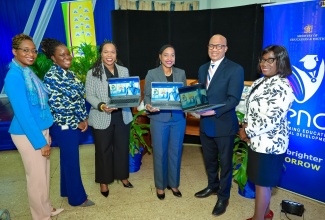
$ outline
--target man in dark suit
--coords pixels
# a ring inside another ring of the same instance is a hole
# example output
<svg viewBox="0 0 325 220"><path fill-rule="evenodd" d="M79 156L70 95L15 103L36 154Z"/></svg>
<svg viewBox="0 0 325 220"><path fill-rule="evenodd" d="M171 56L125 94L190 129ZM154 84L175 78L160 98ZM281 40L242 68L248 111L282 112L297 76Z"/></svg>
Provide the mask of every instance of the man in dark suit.
<svg viewBox="0 0 325 220"><path fill-rule="evenodd" d="M227 44L227 39L223 36L218 34L211 37L208 46L208 54L211 61L203 65L199 68L198 79L199 83L206 83L207 91L207 97L210 104L225 104L225 106L207 111L201 114L200 125L200 137L202 145L204 159L206 170L208 177L208 186L194 195L198 198L202 198L207 197L213 194L217 194L218 198L217 202L211 214L218 216L224 213L229 203L230 192L232 177L232 158L235 136L239 129L237 116L234 108L239 104L244 84L244 70L240 65L226 58L225 54L228 49ZM220 170L220 179L219 176L219 168Z"/></svg>

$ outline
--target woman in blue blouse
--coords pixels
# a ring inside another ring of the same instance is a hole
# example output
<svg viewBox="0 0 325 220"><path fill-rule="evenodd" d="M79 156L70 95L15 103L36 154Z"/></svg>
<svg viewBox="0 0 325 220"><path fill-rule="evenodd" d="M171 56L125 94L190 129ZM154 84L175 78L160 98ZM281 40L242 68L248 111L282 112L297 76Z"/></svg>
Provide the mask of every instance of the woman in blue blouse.
<svg viewBox="0 0 325 220"><path fill-rule="evenodd" d="M25 168L27 183L27 190L30 208L33 220L47 220L63 211L63 209L53 209L49 196L50 178L50 159L51 149L50 144L51 140L49 134L49 128L53 123L53 119L48 104L48 91L41 81L32 71L29 66L33 64L37 56L37 51L35 46L31 37L24 34L19 34L14 37L12 41L12 50L14 57L10 65L10 69L6 75L4 88L13 109L14 115L9 130L11 137L21 156Z"/></svg>
<svg viewBox="0 0 325 220"><path fill-rule="evenodd" d="M85 95L85 88L81 81L73 72L69 70L72 60L70 52L64 44L57 40L48 38L41 41L42 50L48 59L53 60L53 65L44 77L44 82L46 86L51 93L49 99L50 108L54 118L54 123L50 131L52 136L58 144L60 148L60 169L61 179L60 189L62 197L68 197L68 201L71 206L80 206L84 207L94 205L92 201L88 199L81 178L79 156L79 138L80 132L86 131L88 126L84 95Z"/></svg>
<svg viewBox="0 0 325 220"><path fill-rule="evenodd" d="M241 139L250 144L247 167L247 173L249 180L256 185L255 211L253 217L247 220L273 219L273 213L270 209L271 187L275 187L279 182L285 156L289 141L287 114L294 100L294 94L287 77L292 74L289 56L286 49L282 46L274 45L270 45L263 50L259 60L258 71L265 76L258 79L252 84L250 92L246 97L246 103L247 113L246 113L243 126L239 132Z"/></svg>

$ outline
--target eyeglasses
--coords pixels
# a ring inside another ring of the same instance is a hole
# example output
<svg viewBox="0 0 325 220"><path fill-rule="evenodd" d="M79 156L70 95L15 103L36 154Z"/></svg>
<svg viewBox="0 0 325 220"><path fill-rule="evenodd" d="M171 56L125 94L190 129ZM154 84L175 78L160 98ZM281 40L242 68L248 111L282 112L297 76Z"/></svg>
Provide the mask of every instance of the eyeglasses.
<svg viewBox="0 0 325 220"><path fill-rule="evenodd" d="M24 48L17 48L18 50L22 50L23 52L23 53L27 54L28 53L36 54L39 52L36 50L32 50Z"/></svg>
<svg viewBox="0 0 325 220"><path fill-rule="evenodd" d="M275 58L269 58L267 59L259 59L259 63L261 64L267 62L269 64L275 63L273 62L277 59Z"/></svg>
<svg viewBox="0 0 325 220"><path fill-rule="evenodd" d="M219 50L223 48L224 47L226 47L226 45L218 44L214 45L216 44L210 44L209 43L208 48L211 50L215 48Z"/></svg>

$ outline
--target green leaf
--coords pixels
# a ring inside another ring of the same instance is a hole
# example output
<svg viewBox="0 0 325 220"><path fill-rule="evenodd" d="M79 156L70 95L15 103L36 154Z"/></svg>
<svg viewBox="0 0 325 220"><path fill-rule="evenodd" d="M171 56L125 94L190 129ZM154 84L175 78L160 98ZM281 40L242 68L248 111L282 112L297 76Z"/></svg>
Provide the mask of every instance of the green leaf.
<svg viewBox="0 0 325 220"><path fill-rule="evenodd" d="M83 83L85 83L86 79L87 72L89 71L98 58L99 56L98 50L96 46L87 43L83 43L78 46L77 46L70 48L70 49L74 56L70 69L71 70L76 74Z"/></svg>
<svg viewBox="0 0 325 220"><path fill-rule="evenodd" d="M46 58L45 54L41 53L39 53L34 63L30 67L37 76L42 80L43 80L44 76L46 73L51 67L53 63L52 60Z"/></svg>
<svg viewBox="0 0 325 220"><path fill-rule="evenodd" d="M131 123L130 136L130 140L129 147L131 155L134 156L135 153L140 151L140 146L147 149L149 153L150 151L151 153L151 146L148 146L144 138L143 139L143 135L148 133L150 128L150 124L139 124L137 120L139 116L143 114L145 111L146 110L141 110L133 116L133 119Z"/></svg>
<svg viewBox="0 0 325 220"><path fill-rule="evenodd" d="M243 191L248 179L246 171L247 167L248 155L248 150L249 146L246 142L241 140L238 134L235 137L234 141L233 158L232 156L233 168L233 173L232 173L234 181L238 184L239 188ZM245 115L237 110L236 114L240 123L242 123L242 121Z"/></svg>

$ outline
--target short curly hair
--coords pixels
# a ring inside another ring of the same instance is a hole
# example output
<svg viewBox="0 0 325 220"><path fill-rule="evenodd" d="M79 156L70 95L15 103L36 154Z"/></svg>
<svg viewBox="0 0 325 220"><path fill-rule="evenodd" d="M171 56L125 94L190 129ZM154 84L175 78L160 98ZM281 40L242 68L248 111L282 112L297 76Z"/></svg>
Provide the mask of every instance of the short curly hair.
<svg viewBox="0 0 325 220"><path fill-rule="evenodd" d="M29 36L25 34L21 33L22 34L19 34L13 37L12 40L12 48L17 50L22 42L22 41L27 40L29 40L33 42L33 41L32 37Z"/></svg>

